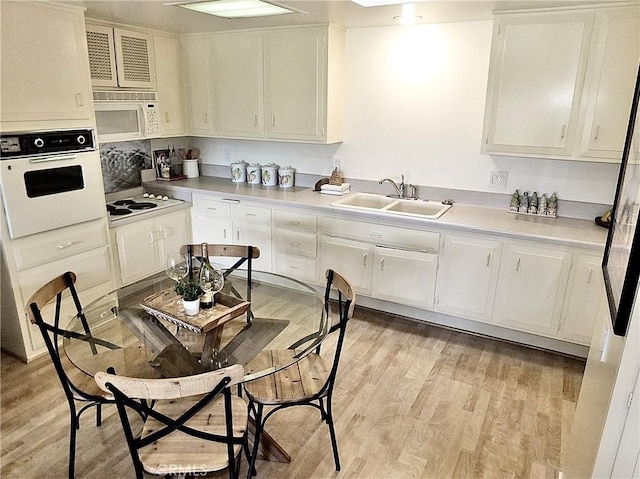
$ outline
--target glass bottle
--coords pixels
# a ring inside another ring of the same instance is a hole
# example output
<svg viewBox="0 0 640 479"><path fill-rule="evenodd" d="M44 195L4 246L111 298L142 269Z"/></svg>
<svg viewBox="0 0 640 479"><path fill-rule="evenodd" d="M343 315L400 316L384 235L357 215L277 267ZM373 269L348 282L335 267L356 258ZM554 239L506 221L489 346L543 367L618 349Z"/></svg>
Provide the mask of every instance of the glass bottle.
<svg viewBox="0 0 640 479"><path fill-rule="evenodd" d="M215 293L221 290L224 284L224 278L221 270L211 265L208 255L208 247L207 243L202 243L202 260L199 273L199 281L204 292L200 298L200 307L204 309L212 308L215 303Z"/></svg>

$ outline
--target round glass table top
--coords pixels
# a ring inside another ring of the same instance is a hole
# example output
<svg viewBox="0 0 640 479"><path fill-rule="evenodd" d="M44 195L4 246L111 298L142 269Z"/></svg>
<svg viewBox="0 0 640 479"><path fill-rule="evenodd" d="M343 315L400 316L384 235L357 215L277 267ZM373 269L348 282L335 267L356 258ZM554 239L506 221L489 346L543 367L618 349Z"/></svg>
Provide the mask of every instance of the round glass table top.
<svg viewBox="0 0 640 479"><path fill-rule="evenodd" d="M176 377L196 374L233 364L242 364L245 368L245 381L260 377L289 366L316 348L325 337L331 322L324 308L324 300L315 287L285 276L257 271L252 272L251 301L246 305L247 285L246 271L237 270L227 277L217 305L200 313L197 320L205 319L206 325L198 324L194 327L181 321L198 322L180 312L174 288L176 283L162 273L108 294L84 306L84 317L74 317L66 329L72 332L63 338L64 352L75 366L89 375L112 368L121 376L144 378ZM172 304L175 309L156 308L157 297ZM224 314L225 308L240 308L233 311L243 310L239 315Z"/></svg>

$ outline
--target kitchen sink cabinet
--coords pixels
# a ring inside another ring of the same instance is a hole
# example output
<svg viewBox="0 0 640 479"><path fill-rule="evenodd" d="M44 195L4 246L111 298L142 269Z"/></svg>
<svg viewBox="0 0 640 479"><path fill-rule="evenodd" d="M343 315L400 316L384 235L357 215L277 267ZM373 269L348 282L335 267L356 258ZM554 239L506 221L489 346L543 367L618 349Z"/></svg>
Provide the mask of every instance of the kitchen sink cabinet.
<svg viewBox="0 0 640 479"><path fill-rule="evenodd" d="M190 243L190 229L188 210L167 214L114 228L112 232L117 251L121 285L129 284L164 270L166 266L166 257L168 253L178 251L181 245Z"/></svg>
<svg viewBox="0 0 640 479"><path fill-rule="evenodd" d="M208 35L182 37L182 49L184 61L186 98L186 108L185 112L187 117L188 133L201 136L214 136L214 124L212 116L213 106L211 88L212 77L211 40Z"/></svg>
<svg viewBox="0 0 640 479"><path fill-rule="evenodd" d="M599 9L496 14L485 111L482 152L502 155L604 162L619 162L625 138L633 89L636 77L640 47L637 40L640 29L638 8L619 6Z"/></svg>
<svg viewBox="0 0 640 479"><path fill-rule="evenodd" d="M114 27L106 24L87 22L86 29L86 41L88 45L88 51L92 85L99 88L105 87L109 88L122 87L144 89L156 89L156 77L155 62L152 36L146 33Z"/></svg>
<svg viewBox="0 0 640 479"><path fill-rule="evenodd" d="M558 336L563 303L568 281L572 258L571 251L559 248L541 246L535 243L521 242L506 242L503 246L503 253L498 281L493 322L497 325L550 337Z"/></svg>
<svg viewBox="0 0 640 479"><path fill-rule="evenodd" d="M316 265L317 259L317 224L316 215L294 211L276 209L272 211L272 259L274 272L293 277L300 280L314 283L318 282Z"/></svg>
<svg viewBox="0 0 640 479"><path fill-rule="evenodd" d="M579 153L580 157L600 159L604 161L620 162L626 134L637 70L640 59L640 20L639 15L640 9L637 7L610 9L597 14L585 86L582 117L582 135Z"/></svg>
<svg viewBox="0 0 640 479"><path fill-rule="evenodd" d="M160 132L162 137L171 137L185 134L185 125L183 107L183 100L184 96L182 76L183 72L180 41L178 37L159 35L153 35L153 41L157 75L157 83L158 103L160 115Z"/></svg>
<svg viewBox="0 0 640 479"><path fill-rule="evenodd" d="M271 251L272 247L271 234L271 209L234 199L222 199L209 197L205 195L193 195L192 221L194 242L241 244L260 247L260 257L253 261L253 267L257 270L272 271ZM232 259L219 258L216 262L225 268L233 264Z"/></svg>
<svg viewBox="0 0 640 479"><path fill-rule="evenodd" d="M264 139L321 143L334 143L342 141L342 116L344 97L344 31L331 26L304 26L221 33L211 36L212 86L211 91L214 125L209 134L218 137ZM187 71L192 71L189 65L198 58L187 58Z"/></svg>
<svg viewBox="0 0 640 479"><path fill-rule="evenodd" d="M596 319L603 302L606 301L604 281L602 271L602 256L582 253L575 253L574 258L574 265L563 307L561 337L570 341L586 345L590 345Z"/></svg>
<svg viewBox="0 0 640 479"><path fill-rule="evenodd" d="M373 258L371 245L360 241L339 237L322 235L320 238L319 249L319 254L320 266L318 275L330 268L340 272L344 277L348 279L356 292L362 294L371 296L372 272Z"/></svg>
<svg viewBox="0 0 640 479"><path fill-rule="evenodd" d="M87 46L85 38L84 15L82 9L55 4L28 2L2 2L2 9L0 35L2 66L0 70L0 81L2 88L0 111L1 128L2 132L71 128L94 124Z"/></svg>
<svg viewBox="0 0 640 479"><path fill-rule="evenodd" d="M502 251L502 242L479 237L444 234L440 258L436 298L437 304L436 309L441 312L479 321L491 322Z"/></svg>

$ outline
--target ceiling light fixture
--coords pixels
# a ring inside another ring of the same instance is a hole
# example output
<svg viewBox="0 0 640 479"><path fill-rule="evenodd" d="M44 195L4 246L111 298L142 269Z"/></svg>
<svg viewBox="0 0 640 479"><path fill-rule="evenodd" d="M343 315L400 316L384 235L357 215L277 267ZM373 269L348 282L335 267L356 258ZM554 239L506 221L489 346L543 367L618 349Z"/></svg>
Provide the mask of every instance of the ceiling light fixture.
<svg viewBox="0 0 640 479"><path fill-rule="evenodd" d="M393 19L399 22L404 25L409 25L414 24L418 21L422 19L422 16L416 15L415 8L415 3L406 3L402 5L402 11L401 15L393 17Z"/></svg>
<svg viewBox="0 0 640 479"><path fill-rule="evenodd" d="M242 18L257 17L286 14L295 13L307 13L272 1L258 0L213 0L212 1L176 2L164 3L170 5L178 6L195 11L230 19L233 18Z"/></svg>

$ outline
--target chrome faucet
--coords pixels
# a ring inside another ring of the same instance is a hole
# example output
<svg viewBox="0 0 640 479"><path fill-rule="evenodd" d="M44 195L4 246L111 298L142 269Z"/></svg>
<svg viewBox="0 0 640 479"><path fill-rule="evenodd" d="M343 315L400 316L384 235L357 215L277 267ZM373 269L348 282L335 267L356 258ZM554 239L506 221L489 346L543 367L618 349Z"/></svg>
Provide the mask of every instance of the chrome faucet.
<svg viewBox="0 0 640 479"><path fill-rule="evenodd" d="M405 199L417 199L416 194L417 189L414 185L410 184L405 184L404 173L401 176L401 182L402 183L398 184L393 180L389 178L384 178L379 181L380 186L381 185L386 182L391 183L394 187L396 191L396 194L387 195L387 196L396 198ZM411 195L404 195L407 188L411 188Z"/></svg>

